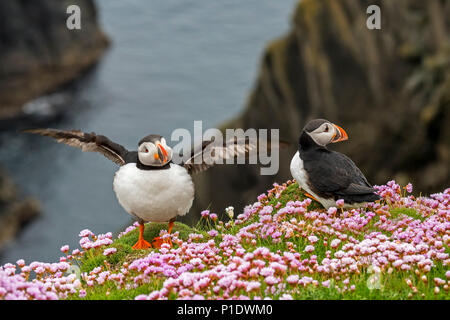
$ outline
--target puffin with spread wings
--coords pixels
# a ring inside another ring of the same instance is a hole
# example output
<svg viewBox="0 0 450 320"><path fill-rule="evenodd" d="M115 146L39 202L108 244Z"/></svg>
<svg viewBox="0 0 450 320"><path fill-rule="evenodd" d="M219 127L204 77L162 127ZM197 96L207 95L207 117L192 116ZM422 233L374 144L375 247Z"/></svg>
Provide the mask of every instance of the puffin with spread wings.
<svg viewBox="0 0 450 320"><path fill-rule="evenodd" d="M121 145L113 142L105 136L92 133L87 133L76 130L36 129L24 130L24 132L47 136L67 145L80 148L86 152L99 152L120 166L119 170L115 174L113 182L113 189L121 206L139 221L139 237L132 249L142 249L151 248L152 244L144 239L144 222L169 222L168 231L170 235L176 217L185 215L191 207L194 199L194 186L191 175L205 170L217 163L223 163L225 159L247 156L251 150L255 149L256 145L251 143L249 139L234 139L221 144L215 143L214 140L205 141L199 146L193 149L189 158L181 164L177 164L172 161L173 152L162 136L154 134L148 135L139 141L137 151L129 151ZM157 236L153 241L153 247L160 247L164 240Z"/></svg>

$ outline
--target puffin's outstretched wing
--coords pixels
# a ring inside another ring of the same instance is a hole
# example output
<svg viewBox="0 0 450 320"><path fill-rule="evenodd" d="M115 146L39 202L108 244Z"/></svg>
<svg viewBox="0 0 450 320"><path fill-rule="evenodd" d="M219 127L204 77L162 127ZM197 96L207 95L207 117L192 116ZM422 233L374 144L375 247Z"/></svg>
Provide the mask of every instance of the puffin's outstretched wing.
<svg viewBox="0 0 450 320"><path fill-rule="evenodd" d="M31 129L29 130L24 130L23 132L41 135L51 137L57 140L57 142L66 144L70 146L76 147L81 149L85 152L98 152L100 153L120 166L126 164L125 158L129 151L122 146L109 140L107 137L93 133L87 133L77 130L67 130L45 129Z"/></svg>
<svg viewBox="0 0 450 320"><path fill-rule="evenodd" d="M305 163L305 168L310 178L310 183L314 189L322 193L330 193L343 196L353 196L374 194L375 190L369 183L358 167L354 163L350 158L340 153L326 150L317 155L315 161L309 161Z"/></svg>
<svg viewBox="0 0 450 320"><path fill-rule="evenodd" d="M215 143L214 140L205 141L199 146L194 147L191 153L191 157L182 164L188 171L191 174L197 173L205 170L219 163L224 163L227 159L234 158L238 158L243 156L248 157L249 153L257 147L256 143L247 138L236 138L225 142L222 144Z"/></svg>

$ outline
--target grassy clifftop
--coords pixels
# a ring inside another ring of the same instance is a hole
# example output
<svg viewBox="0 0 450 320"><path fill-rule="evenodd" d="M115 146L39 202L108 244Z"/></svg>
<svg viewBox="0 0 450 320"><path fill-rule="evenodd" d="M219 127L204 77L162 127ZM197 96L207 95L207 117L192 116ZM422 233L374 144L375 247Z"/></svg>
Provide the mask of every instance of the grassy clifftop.
<svg viewBox="0 0 450 320"><path fill-rule="evenodd" d="M319 204L306 198L295 182L288 181L259 196L257 202L247 206L241 214L235 216L231 208L228 212L232 218L226 222L216 214L206 210L202 212L202 218L195 228L176 222L172 236L173 249L166 243L161 249L131 250L139 235L135 224L113 239L112 234L95 235L89 230L80 231L80 248L70 252L66 245L60 249L67 255L58 263L49 264L34 262L27 267L23 261L3 266L0 270L0 298L20 297L30 299L233 299L447 299L450 277L450 212L449 207L450 189L427 197L416 197L410 194L412 186L402 188L393 181L377 188L383 199L364 208L344 210L338 201L336 206L326 210ZM167 225L149 223L146 227L145 239L150 240L158 235L167 236ZM29 280L30 274L36 274L36 280Z"/></svg>

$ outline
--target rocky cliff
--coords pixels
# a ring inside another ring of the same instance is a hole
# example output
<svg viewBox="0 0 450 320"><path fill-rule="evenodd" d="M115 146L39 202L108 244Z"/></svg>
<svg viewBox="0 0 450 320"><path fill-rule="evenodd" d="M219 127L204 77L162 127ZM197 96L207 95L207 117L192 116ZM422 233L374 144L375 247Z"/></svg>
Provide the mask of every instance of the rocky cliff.
<svg viewBox="0 0 450 320"><path fill-rule="evenodd" d="M53 0L41 0L37 1L0 1L0 118L20 116L22 105L32 99L52 91L74 79L99 59L107 46L108 40L100 28L97 19L97 12L93 0L73 0L69 1ZM66 12L69 5L78 5L81 13L81 29L69 30L66 25L66 21L70 15Z"/></svg>
<svg viewBox="0 0 450 320"><path fill-rule="evenodd" d="M242 206L265 189L269 183L290 178L289 167L290 160L296 149L299 134L306 121L315 118L326 118L344 127L349 135L350 140L332 147L351 157L373 184L382 184L394 178L401 183L413 182L418 189L429 193L450 186L450 47L449 43L450 25L450 1L430 0L367 1L343 0L301 0L293 14L291 30L284 36L270 43L263 54L259 75L242 114L236 119L227 123L225 127L260 128L280 128L280 136L293 142L295 146L280 155L281 168L278 176L260 177L258 167L248 166L215 168L196 179L199 208L205 208L212 202L213 207L221 210L233 196L240 200L236 202ZM381 30L369 30L366 26L367 6L377 4L381 10ZM217 193L211 186L219 183L227 190Z"/></svg>
<svg viewBox="0 0 450 320"><path fill-rule="evenodd" d="M0 170L0 249L12 238L14 237L25 224L39 215L40 211L40 206L38 200L31 198L25 198L20 195L14 184L3 171Z"/></svg>
<svg viewBox="0 0 450 320"><path fill-rule="evenodd" d="M98 61L108 44L108 40L100 28L97 19L97 13L93 0L72 0L68 1L54 0L41 0L37 1L0 1L0 124L10 124L13 119L21 118L23 112L22 107L27 102L44 94L50 93L78 77L88 68ZM24 224L38 215L39 211L39 205L36 200L22 197L6 174L0 170L0 248L19 231ZM65 22L69 16L66 9L70 5L78 5L81 11L81 30L69 30Z"/></svg>

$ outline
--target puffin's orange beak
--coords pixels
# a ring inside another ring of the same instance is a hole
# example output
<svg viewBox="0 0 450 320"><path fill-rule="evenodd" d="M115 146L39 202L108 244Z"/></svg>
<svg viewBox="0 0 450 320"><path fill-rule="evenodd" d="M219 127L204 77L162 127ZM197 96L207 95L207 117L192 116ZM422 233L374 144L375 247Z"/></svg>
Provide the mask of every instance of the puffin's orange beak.
<svg viewBox="0 0 450 320"><path fill-rule="evenodd" d="M339 134L335 134L331 142L334 143L342 141L348 140L348 136L344 129L339 126L335 124L333 124L333 125L338 133Z"/></svg>
<svg viewBox="0 0 450 320"><path fill-rule="evenodd" d="M162 162L165 163L168 161L168 154L164 147L160 144L159 143L157 144L158 150L158 154L160 154L160 157L159 157Z"/></svg>

